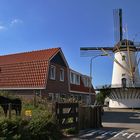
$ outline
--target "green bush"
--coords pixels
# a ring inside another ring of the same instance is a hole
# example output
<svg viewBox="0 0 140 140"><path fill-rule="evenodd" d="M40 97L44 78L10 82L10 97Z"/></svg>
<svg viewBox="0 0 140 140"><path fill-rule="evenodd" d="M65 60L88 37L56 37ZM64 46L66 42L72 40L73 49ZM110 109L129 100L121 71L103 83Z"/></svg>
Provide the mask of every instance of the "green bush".
<svg viewBox="0 0 140 140"><path fill-rule="evenodd" d="M33 117L29 123L29 129L31 134L31 138L35 140L41 140L39 139L44 140L50 139L53 140L58 140L61 135L60 130L58 126L58 124L54 117L47 112L43 111L45 112L42 112L40 115L40 113L34 116Z"/></svg>
<svg viewBox="0 0 140 140"><path fill-rule="evenodd" d="M21 119L17 118L18 119L11 119L13 120L5 119L1 119L0 122L0 139L9 140L19 140L21 136L20 134L21 122L22 122Z"/></svg>
<svg viewBox="0 0 140 140"><path fill-rule="evenodd" d="M52 115L45 111L37 113L33 116L31 120L25 120L20 118L10 119L1 119L0 122L0 140L51 140L59 140L61 137L62 136L60 130L58 126L58 124L54 117Z"/></svg>

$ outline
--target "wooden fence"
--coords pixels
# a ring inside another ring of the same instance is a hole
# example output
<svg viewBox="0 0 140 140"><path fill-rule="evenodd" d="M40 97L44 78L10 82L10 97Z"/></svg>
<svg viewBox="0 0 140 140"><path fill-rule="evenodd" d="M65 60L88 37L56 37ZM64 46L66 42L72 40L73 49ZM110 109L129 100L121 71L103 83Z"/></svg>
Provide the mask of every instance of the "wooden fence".
<svg viewBox="0 0 140 140"><path fill-rule="evenodd" d="M89 106L85 107L87 106L83 107L80 107L79 110L79 129L95 128L99 128L102 127L102 106L91 106L93 107Z"/></svg>
<svg viewBox="0 0 140 140"><path fill-rule="evenodd" d="M56 116L59 122L59 124L62 129L67 128L73 127L77 130L85 129L90 128L97 128L102 127L102 106L98 106L88 107L90 106L84 107L79 107L78 103L56 103L55 107L56 109Z"/></svg>
<svg viewBox="0 0 140 140"><path fill-rule="evenodd" d="M74 127L77 131L78 129L78 123L79 125L78 120L78 107L79 107L78 103L56 103L56 114L58 121L59 119L59 124L62 129Z"/></svg>

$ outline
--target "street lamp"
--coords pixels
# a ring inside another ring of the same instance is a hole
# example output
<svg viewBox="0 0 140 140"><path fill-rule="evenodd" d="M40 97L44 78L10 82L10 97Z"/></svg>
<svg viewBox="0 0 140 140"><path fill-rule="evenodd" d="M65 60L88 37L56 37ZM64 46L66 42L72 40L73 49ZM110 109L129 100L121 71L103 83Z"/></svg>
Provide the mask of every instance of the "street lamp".
<svg viewBox="0 0 140 140"><path fill-rule="evenodd" d="M108 56L108 54L104 53L106 54L99 54L95 56L91 57L90 62L90 81L89 94L90 104L91 102L91 98L90 97L92 86L92 63L93 59L94 59L100 56Z"/></svg>

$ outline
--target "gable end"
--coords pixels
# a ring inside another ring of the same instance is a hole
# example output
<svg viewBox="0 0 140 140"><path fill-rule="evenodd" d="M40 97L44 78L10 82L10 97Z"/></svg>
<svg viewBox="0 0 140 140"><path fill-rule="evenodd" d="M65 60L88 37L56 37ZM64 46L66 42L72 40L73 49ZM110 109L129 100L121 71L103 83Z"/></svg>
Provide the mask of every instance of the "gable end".
<svg viewBox="0 0 140 140"><path fill-rule="evenodd" d="M60 52L58 52L51 60L50 62L58 64L65 67L67 66L64 60L63 61L63 57L62 57Z"/></svg>

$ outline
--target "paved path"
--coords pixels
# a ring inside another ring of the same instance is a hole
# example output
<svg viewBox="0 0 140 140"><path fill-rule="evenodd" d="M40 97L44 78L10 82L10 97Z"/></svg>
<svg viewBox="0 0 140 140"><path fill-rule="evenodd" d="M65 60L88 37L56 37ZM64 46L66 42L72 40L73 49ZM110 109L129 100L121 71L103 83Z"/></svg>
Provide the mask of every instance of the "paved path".
<svg viewBox="0 0 140 140"><path fill-rule="evenodd" d="M100 140L98 139L107 140L140 140L140 129L139 131L132 129L120 129L114 128L110 129L106 128L101 128L103 129L94 129L82 131L80 133L77 137L72 137L64 140Z"/></svg>
<svg viewBox="0 0 140 140"><path fill-rule="evenodd" d="M80 135L77 139L83 140L87 140L100 139L107 140L105 139L116 140L129 140L127 139L132 140L140 140L140 131L133 130L131 129L132 130L127 129L129 130L125 129L124 130L122 129L123 130L119 129L121 130L117 129L107 129L109 130L103 129L92 129L94 130L90 130L86 132L85 133Z"/></svg>

